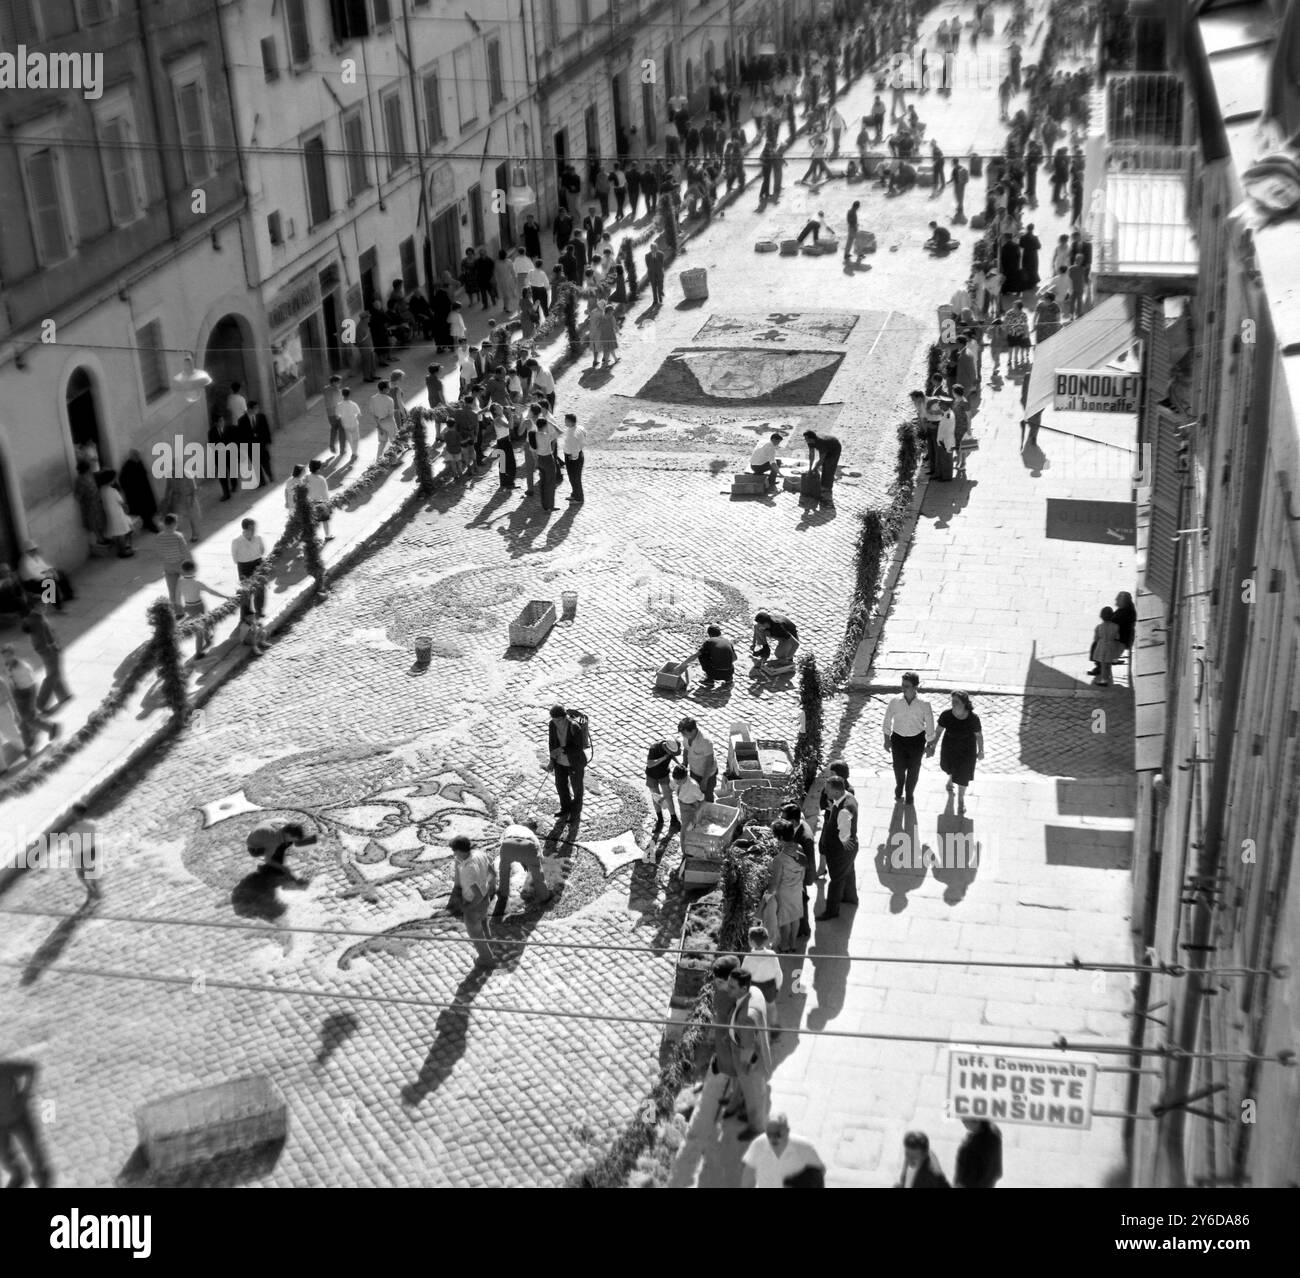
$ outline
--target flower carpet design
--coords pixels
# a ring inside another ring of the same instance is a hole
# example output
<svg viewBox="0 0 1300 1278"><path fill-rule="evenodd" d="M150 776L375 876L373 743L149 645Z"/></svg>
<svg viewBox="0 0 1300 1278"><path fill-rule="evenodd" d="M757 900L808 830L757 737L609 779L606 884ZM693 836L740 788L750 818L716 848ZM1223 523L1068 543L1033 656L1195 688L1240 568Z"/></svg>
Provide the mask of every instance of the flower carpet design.
<svg viewBox="0 0 1300 1278"><path fill-rule="evenodd" d="M646 384L637 393L637 398L662 403L713 403L787 405L820 404L845 355L837 352L729 348L709 350L675 349Z"/></svg>

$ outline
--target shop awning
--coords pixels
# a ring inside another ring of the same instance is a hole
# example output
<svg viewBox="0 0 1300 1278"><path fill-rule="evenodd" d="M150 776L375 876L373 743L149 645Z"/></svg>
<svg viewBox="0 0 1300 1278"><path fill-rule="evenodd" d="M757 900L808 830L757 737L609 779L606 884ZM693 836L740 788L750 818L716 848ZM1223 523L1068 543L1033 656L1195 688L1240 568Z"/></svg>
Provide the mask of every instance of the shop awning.
<svg viewBox="0 0 1300 1278"><path fill-rule="evenodd" d="M1124 371L1135 371L1133 358L1125 359L1139 341L1134 318L1133 298L1118 294L1107 297L1092 309L1041 343L1035 351L1025 410L1026 417L1052 405L1054 397L1054 374L1059 369L1098 370L1113 366Z"/></svg>

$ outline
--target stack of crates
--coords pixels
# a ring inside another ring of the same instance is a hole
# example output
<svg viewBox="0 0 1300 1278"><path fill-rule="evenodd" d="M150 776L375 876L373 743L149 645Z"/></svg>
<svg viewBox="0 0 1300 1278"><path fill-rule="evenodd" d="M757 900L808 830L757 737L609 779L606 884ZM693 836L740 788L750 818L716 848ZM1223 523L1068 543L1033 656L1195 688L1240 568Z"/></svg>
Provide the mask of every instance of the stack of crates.
<svg viewBox="0 0 1300 1278"><path fill-rule="evenodd" d="M681 837L683 857L681 875L684 883L691 886L714 885L720 880L722 862L726 849L734 839L742 823L742 812L740 808L714 803L705 803L700 806L695 823L691 828L683 831Z"/></svg>

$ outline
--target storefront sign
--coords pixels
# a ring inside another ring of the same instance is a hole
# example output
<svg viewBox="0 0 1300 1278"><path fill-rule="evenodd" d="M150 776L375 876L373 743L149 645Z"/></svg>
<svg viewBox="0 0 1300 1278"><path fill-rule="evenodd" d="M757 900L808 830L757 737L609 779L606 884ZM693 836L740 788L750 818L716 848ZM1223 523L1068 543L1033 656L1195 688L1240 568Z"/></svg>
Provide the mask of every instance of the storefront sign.
<svg viewBox="0 0 1300 1278"><path fill-rule="evenodd" d="M272 333L276 333L296 323L299 318L317 309L321 299L318 271L314 269L297 278L288 286L276 294L267 308L268 325Z"/></svg>
<svg viewBox="0 0 1300 1278"><path fill-rule="evenodd" d="M955 1048L949 1051L948 1102L952 1116L961 1119L986 1119L995 1122L1087 1131L1091 1127L1096 1075L1096 1062L1058 1056L1045 1057L1011 1056L988 1052Z"/></svg>
<svg viewBox="0 0 1300 1278"><path fill-rule="evenodd" d="M1059 370L1055 371L1054 398L1054 410L1061 411L1100 413L1138 413L1140 378L1135 375L1105 370Z"/></svg>

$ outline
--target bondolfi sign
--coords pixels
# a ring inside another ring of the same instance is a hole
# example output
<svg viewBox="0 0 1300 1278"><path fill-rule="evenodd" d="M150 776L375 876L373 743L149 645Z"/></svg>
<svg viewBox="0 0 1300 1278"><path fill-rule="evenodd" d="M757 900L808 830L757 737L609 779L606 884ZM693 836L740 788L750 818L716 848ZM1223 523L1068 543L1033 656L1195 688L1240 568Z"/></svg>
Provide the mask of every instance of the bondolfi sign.
<svg viewBox="0 0 1300 1278"><path fill-rule="evenodd" d="M1073 1058L1010 1056L988 1051L953 1048L949 1054L948 1100L952 1117L1073 1130L1090 1130L1096 1075L1096 1061Z"/></svg>
<svg viewBox="0 0 1300 1278"><path fill-rule="evenodd" d="M1104 370L1056 370L1055 375L1054 405L1055 411L1137 413L1140 379L1136 375Z"/></svg>

